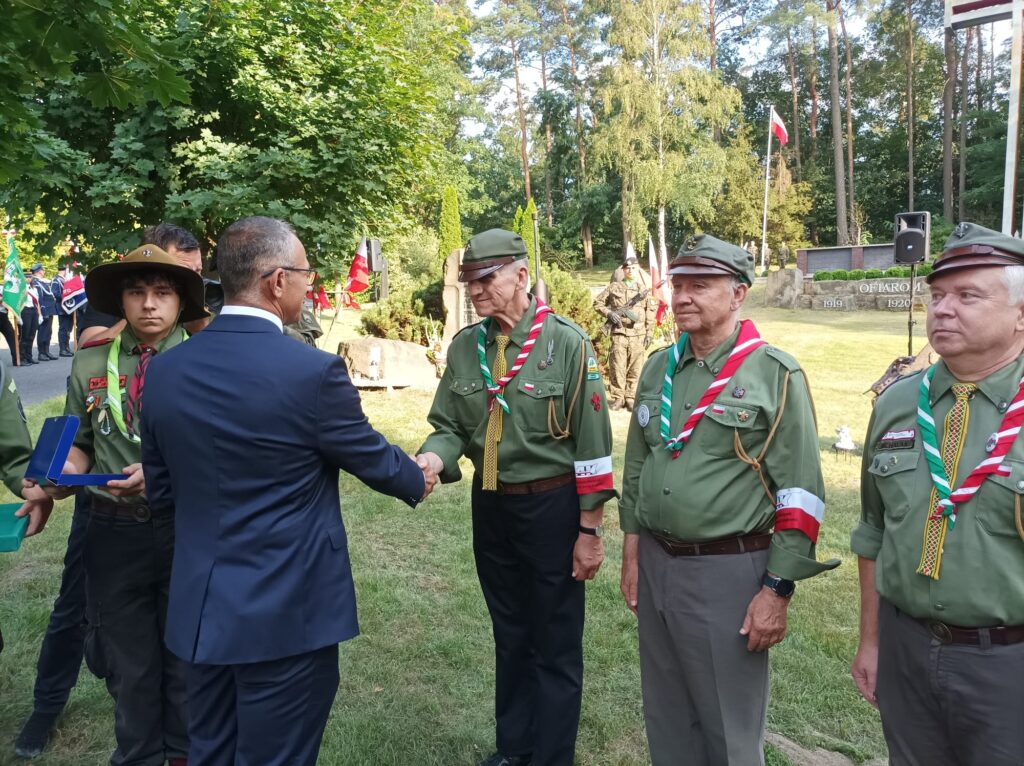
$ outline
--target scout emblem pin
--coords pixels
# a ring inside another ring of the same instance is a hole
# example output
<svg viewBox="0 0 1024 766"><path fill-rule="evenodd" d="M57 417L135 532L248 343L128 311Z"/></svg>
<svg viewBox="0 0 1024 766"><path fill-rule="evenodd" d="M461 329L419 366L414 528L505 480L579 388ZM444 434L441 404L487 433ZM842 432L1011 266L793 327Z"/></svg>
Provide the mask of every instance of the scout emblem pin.
<svg viewBox="0 0 1024 766"><path fill-rule="evenodd" d="M998 432L993 432L990 436L987 441L985 447L985 451L989 453L993 452L998 442Z"/></svg>
<svg viewBox="0 0 1024 766"><path fill-rule="evenodd" d="M107 415L107 411L104 407L100 412L97 420L101 434L105 436L109 436L111 432L111 422Z"/></svg>
<svg viewBox="0 0 1024 766"><path fill-rule="evenodd" d="M746 411L740 411L737 416L740 422L747 422L750 416L750 414Z"/></svg>
<svg viewBox="0 0 1024 766"><path fill-rule="evenodd" d="M636 411L637 421L640 426L644 428L650 423L650 411L647 405L644 404L639 406Z"/></svg>
<svg viewBox="0 0 1024 766"><path fill-rule="evenodd" d="M745 397L745 389L741 387L737 386L732 390L732 397L739 399Z"/></svg>
<svg viewBox="0 0 1024 766"><path fill-rule="evenodd" d="M553 366L554 362L553 358L554 346L554 341L549 341L546 360L544 359L538 362L538 369L543 370L548 367Z"/></svg>
<svg viewBox="0 0 1024 766"><path fill-rule="evenodd" d="M91 394L85 399L86 409L86 413L91 413L93 409L97 406L97 397L95 394Z"/></svg>

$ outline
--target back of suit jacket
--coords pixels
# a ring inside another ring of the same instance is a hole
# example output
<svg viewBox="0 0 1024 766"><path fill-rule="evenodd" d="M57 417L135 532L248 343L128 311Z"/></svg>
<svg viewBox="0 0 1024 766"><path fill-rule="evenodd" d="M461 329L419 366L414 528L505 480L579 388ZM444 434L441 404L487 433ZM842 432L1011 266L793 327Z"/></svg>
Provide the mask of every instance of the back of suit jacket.
<svg viewBox="0 0 1024 766"><path fill-rule="evenodd" d="M176 515L176 541L165 639L170 650L187 661L211 664L243 664L292 656L351 638L359 633L345 529L339 511L338 470L348 471L373 488L415 505L424 490L423 476L416 464L369 425L342 359L286 338L271 321L251 316L223 315L187 342L152 359L146 378L142 422L142 455L149 501L154 509L173 505Z"/></svg>

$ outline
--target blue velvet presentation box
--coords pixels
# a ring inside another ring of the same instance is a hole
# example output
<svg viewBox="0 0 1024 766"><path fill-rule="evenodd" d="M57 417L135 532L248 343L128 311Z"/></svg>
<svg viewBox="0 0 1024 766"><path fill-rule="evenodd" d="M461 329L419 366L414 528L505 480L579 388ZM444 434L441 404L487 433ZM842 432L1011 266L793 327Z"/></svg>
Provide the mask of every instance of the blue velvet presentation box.
<svg viewBox="0 0 1024 766"><path fill-rule="evenodd" d="M28 522L28 517L18 518L13 514L21 507L22 503L12 503L10 504L0 504L0 552L12 552L18 550L25 533Z"/></svg>
<svg viewBox="0 0 1024 766"><path fill-rule="evenodd" d="M125 474L66 474L62 472L79 427L79 417L72 415L46 418L38 438L25 477L35 481L41 486L103 486L112 481L125 479Z"/></svg>

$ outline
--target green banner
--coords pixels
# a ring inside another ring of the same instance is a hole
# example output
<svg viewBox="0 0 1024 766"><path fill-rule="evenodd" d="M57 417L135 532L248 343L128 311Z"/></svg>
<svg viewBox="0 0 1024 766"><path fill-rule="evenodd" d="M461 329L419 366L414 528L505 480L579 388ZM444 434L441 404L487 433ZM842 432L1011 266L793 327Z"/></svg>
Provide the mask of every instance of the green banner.
<svg viewBox="0 0 1024 766"><path fill-rule="evenodd" d="M14 237L8 234L7 241L9 250L5 263L2 302L12 309L15 314L19 314L28 301L28 286L20 262Z"/></svg>

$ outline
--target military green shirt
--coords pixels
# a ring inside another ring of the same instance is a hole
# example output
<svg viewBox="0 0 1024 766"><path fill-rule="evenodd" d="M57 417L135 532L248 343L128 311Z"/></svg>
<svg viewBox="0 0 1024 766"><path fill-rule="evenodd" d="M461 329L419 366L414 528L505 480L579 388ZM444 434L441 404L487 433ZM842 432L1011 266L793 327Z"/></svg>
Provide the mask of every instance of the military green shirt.
<svg viewBox="0 0 1024 766"><path fill-rule="evenodd" d="M727 538L771 530L775 519L777 497L796 497L807 512L823 515L824 484L820 466L819 446L810 396L804 374L792 356L766 344L752 351L701 418L678 458L674 460L659 431L663 383L671 349L663 349L653 354L645 365L638 384L635 407L628 432L619 512L621 528L627 533L638 533L644 528L690 542ZM730 337L703 360L697 360L688 341L673 377L671 435L676 436L734 348L739 327ZM769 552L768 570L786 579L803 579L837 566L839 562L816 563L814 542L799 528L775 532ZM786 372L789 378L783 417L761 465L773 496L770 500L756 472L738 457L733 444L736 433L749 456L758 457L779 411Z"/></svg>
<svg viewBox="0 0 1024 766"><path fill-rule="evenodd" d="M622 326L612 325L611 331L613 335L637 336L642 337L653 330L656 324L658 302L649 289L645 287L637 280L632 280L611 282L594 300L594 310L606 317L612 312L628 305L630 301L646 291L646 296L638 301L628 310L637 317L635 322L627 316L622 316Z"/></svg>
<svg viewBox="0 0 1024 766"><path fill-rule="evenodd" d="M1010 476L990 475L969 502L960 505L954 529L947 530L938 580L916 573L922 554L923 534L933 486L916 415L922 371L893 383L876 401L865 442L861 483L862 519L851 535L851 548L859 555L876 561L876 587L881 596L914 617L935 619L958 626L1024 625L1024 544L1015 525L1015 501L1024 495L1024 439L1018 437L1003 463L1012 469ZM987 456L986 443L999 426L1024 374L1024 356L979 382L978 389L970 401L966 441L958 463L954 488ZM942 361L938 363L930 388L930 400L939 443L943 439L944 420L955 399L950 387L956 381Z"/></svg>
<svg viewBox="0 0 1024 766"><path fill-rule="evenodd" d="M22 483L32 451L32 445L26 424L26 420L14 380L0 368L0 477L13 494L21 498Z"/></svg>
<svg viewBox="0 0 1024 766"><path fill-rule="evenodd" d="M611 452L612 437L603 384L589 338L577 325L552 313L545 320L534 348L521 369L504 390L510 413L505 416L498 451L498 481L513 484L534 481L575 472L581 510L592 510L617 495L612 485ZM488 397L478 358L479 323L467 327L454 338L447 353L447 365L427 419L434 429L419 451L436 453L444 462L443 483L461 479L458 458L464 454L471 460L477 472L481 473L488 414ZM510 342L506 350L507 366L510 370L528 336L536 311L536 301L532 297L529 309L510 334ZM486 359L493 371L496 350L497 322L491 322L486 341ZM549 432L549 412L553 404L557 427L565 427L568 419L571 436L556 441ZM571 414L567 411L579 384L582 388Z"/></svg>
<svg viewBox="0 0 1024 766"><path fill-rule="evenodd" d="M65 414L78 416L80 423L74 445L88 455L92 462L91 473L119 473L127 466L141 461L141 447L139 443L132 443L120 433L109 411L107 380L107 362L111 340L96 345L88 344L79 349L73 359L68 393L65 406ZM120 334L121 346L118 360L120 393L123 413L127 411L127 391L140 358L134 351L139 343L129 325ZM156 346L158 353L176 345L184 340L185 332L179 325ZM98 487L86 488L107 499L136 505L142 500L138 497L115 497Z"/></svg>

